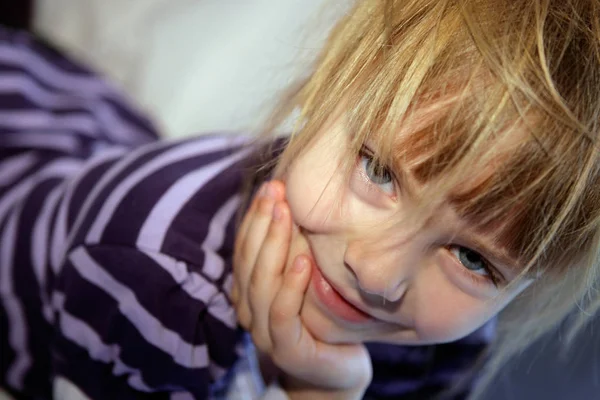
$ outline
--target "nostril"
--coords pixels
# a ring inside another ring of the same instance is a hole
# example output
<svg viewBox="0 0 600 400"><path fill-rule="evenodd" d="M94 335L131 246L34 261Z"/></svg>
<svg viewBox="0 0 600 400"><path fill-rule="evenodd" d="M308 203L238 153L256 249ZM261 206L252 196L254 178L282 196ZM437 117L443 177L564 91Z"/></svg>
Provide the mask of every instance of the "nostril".
<svg viewBox="0 0 600 400"><path fill-rule="evenodd" d="M347 248L344 258L343 263L345 267L350 273L355 287L360 293L363 298L373 305L377 304L386 306L392 303L396 303L402 298L406 288L406 277L395 274L396 270L391 267L394 263L394 260L379 259L366 259L363 252L362 254L357 246Z"/></svg>
<svg viewBox="0 0 600 400"><path fill-rule="evenodd" d="M387 279L383 276L362 276L354 269L350 263L344 261L344 265L352 275L353 281L356 288L365 301L374 306L378 305L391 306L395 303L398 303L404 295L406 288L406 282L399 282L395 284Z"/></svg>
<svg viewBox="0 0 600 400"><path fill-rule="evenodd" d="M345 268L349 270L352 274L355 279L357 279L358 278L355 271L354 270L348 262L344 262L344 264Z"/></svg>
<svg viewBox="0 0 600 400"><path fill-rule="evenodd" d="M370 286L374 285L365 284L365 276L360 276L355 268L349 263L345 261L344 264L345 266L352 275L352 277L354 280L356 287L360 292L370 296L377 296L381 297L382 293L380 290L374 289Z"/></svg>
<svg viewBox="0 0 600 400"><path fill-rule="evenodd" d="M400 285L402 286L397 288L387 287L381 291L375 292L363 289L362 287L358 287L360 296L365 303L371 307L391 310L395 310L401 304L406 292L406 285Z"/></svg>

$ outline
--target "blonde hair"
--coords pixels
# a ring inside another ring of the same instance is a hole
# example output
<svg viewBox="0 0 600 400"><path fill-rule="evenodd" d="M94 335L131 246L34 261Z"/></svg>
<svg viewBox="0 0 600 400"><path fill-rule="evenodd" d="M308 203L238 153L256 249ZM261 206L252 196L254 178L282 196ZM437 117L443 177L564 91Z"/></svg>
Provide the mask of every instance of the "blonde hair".
<svg viewBox="0 0 600 400"><path fill-rule="evenodd" d="M574 333L600 305L594 287L599 272L600 214L600 165L597 145L600 117L600 3L593 0L360 0L335 26L310 75L292 89L276 115L275 125L296 108L301 109L300 129L293 134L277 166L283 171L312 143L327 119L342 106L348 119L349 152L357 152L366 139L376 143L378 160L387 165L397 162L408 165L418 180L429 183L421 214L426 213L445 199L451 199L461 214L471 219L478 229L494 234L524 266L520 277L537 276L536 282L515 301L503 325L511 335L500 335L488 368L491 377L505 361L555 326L575 307L586 308L574 326ZM401 128L425 117L426 127L399 136ZM475 184L463 184L474 171L483 171L475 177Z"/></svg>

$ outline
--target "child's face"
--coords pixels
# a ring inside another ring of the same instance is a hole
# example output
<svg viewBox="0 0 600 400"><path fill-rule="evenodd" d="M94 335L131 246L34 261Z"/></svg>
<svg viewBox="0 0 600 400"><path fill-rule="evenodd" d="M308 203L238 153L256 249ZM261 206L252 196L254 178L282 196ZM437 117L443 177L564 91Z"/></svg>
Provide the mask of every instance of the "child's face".
<svg viewBox="0 0 600 400"><path fill-rule="evenodd" d="M384 238L372 245L374 228L384 224L397 215L411 209L411 202L417 201L398 189L389 175L380 170L375 174L368 168L369 156L359 156L349 182L339 167L339 160L344 154L346 132L342 120L338 119L323 129L315 143L293 162L285 177L287 198L294 221L301 228L293 234L288 264L299 254L311 254L316 264L302 309L302 318L308 329L320 339L331 343L375 341L403 344L421 344L447 342L466 336L494 316L531 282L524 282L506 292L497 288L484 267L484 258L494 265L496 281L501 276L505 284L518 274L504 260L494 259L486 249L496 250L485 236L476 234L452 210L449 204L444 204L423 227L418 230L399 224Z"/></svg>

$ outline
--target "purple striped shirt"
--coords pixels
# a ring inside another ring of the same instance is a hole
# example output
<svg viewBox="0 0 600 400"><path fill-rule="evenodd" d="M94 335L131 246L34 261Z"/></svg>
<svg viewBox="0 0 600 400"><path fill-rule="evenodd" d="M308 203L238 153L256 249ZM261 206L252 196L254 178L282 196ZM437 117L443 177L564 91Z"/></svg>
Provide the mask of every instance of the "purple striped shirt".
<svg viewBox="0 0 600 400"><path fill-rule="evenodd" d="M236 218L240 208L243 176L249 173L254 148L244 139L227 136L208 136L180 141L160 140L149 120L129 105L115 88L84 68L28 36L0 30L0 385L16 396L50 398L53 377L63 376L92 398L191 398L202 399L231 380L243 332L239 329L228 296ZM489 326L460 341L438 346L410 347L368 344L376 374L367 394L368 398L431 398L463 375L490 341ZM465 397L466 390L453 397Z"/></svg>

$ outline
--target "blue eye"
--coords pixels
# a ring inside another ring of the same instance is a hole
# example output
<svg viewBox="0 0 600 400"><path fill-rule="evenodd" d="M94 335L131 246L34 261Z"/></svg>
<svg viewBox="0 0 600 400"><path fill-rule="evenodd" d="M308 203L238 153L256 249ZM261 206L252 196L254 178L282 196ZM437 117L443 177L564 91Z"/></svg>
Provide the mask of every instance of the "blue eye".
<svg viewBox="0 0 600 400"><path fill-rule="evenodd" d="M360 164L367 178L374 184L380 187L385 193L394 194L394 179L393 175L387 167L376 162L372 154L364 147L359 154Z"/></svg>
<svg viewBox="0 0 600 400"><path fill-rule="evenodd" d="M472 250L465 247L459 246L453 246L449 249L456 257L463 266L467 269L477 274L486 276L489 275L489 269L487 261L478 253Z"/></svg>

